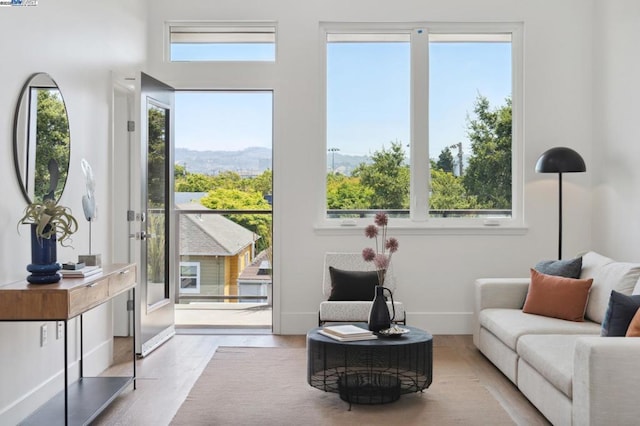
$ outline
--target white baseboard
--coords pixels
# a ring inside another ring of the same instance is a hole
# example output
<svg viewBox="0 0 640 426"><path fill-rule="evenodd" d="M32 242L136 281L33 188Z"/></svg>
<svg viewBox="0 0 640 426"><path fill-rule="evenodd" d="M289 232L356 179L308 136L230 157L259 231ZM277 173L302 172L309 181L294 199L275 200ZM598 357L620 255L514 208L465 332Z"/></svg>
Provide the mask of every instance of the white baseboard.
<svg viewBox="0 0 640 426"><path fill-rule="evenodd" d="M473 312L407 312L407 324L427 331L434 335L439 334L453 335L466 334L472 334L473 329L472 324Z"/></svg>

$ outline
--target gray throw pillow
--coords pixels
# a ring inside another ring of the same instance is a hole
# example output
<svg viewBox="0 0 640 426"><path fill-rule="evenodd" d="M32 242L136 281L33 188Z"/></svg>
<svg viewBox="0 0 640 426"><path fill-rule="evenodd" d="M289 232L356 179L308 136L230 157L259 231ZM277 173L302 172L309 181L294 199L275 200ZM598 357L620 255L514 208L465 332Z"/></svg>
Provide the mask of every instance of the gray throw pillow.
<svg viewBox="0 0 640 426"><path fill-rule="evenodd" d="M566 260L552 260L540 261L535 265L534 269L539 272L545 274L577 279L580 278L582 267L582 257L578 257L578 258Z"/></svg>
<svg viewBox="0 0 640 426"><path fill-rule="evenodd" d="M601 325L601 336L608 337L624 337L631 321L640 307L640 295L627 296L612 289L608 307L603 321Z"/></svg>

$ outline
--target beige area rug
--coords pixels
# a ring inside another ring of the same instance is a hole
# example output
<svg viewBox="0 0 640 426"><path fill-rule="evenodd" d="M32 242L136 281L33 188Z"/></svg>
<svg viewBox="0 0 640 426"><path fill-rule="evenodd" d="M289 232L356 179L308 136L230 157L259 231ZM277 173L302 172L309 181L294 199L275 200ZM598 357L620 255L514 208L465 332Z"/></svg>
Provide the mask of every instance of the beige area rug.
<svg viewBox="0 0 640 426"><path fill-rule="evenodd" d="M404 394L397 402L381 405L352 405L352 409L334 393L327 393L312 387L306 381L306 348L264 348L220 347L197 381L172 421L171 425L279 425L389 425L514 425L513 421L472 372L469 366L453 348L435 346L434 351L434 375L432 385L422 393Z"/></svg>

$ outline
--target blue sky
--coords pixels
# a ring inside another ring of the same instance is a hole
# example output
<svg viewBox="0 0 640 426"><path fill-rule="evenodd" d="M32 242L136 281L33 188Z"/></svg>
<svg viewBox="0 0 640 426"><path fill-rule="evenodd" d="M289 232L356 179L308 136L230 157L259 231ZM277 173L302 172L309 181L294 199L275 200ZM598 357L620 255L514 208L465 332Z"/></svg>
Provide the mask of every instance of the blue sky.
<svg viewBox="0 0 640 426"><path fill-rule="evenodd" d="M409 140L409 47L407 43L372 43L356 46L349 43L333 43L328 47L328 112L327 147L339 148L341 153L362 155L390 145L390 141L399 141L406 145ZM505 98L511 95L511 56L509 43L430 43L430 157L437 157L443 148L462 141L465 152L469 149L466 136L466 116L471 113L478 93L488 98L492 107L503 105ZM186 147L197 150L236 150L254 146L271 147L272 124L271 119L272 97L270 92L221 92L206 96L201 92L179 92L176 96L176 147Z"/></svg>

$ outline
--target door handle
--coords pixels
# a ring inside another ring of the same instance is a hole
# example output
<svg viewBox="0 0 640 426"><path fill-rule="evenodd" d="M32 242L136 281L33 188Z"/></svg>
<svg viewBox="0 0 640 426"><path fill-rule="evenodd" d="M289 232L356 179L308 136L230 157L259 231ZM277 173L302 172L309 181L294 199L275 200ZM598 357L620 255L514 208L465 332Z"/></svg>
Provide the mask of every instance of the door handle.
<svg viewBox="0 0 640 426"><path fill-rule="evenodd" d="M136 232L138 233L130 234L129 233L129 238L131 239L140 240L144 240L152 237L152 235L151 234L147 234L144 232Z"/></svg>

